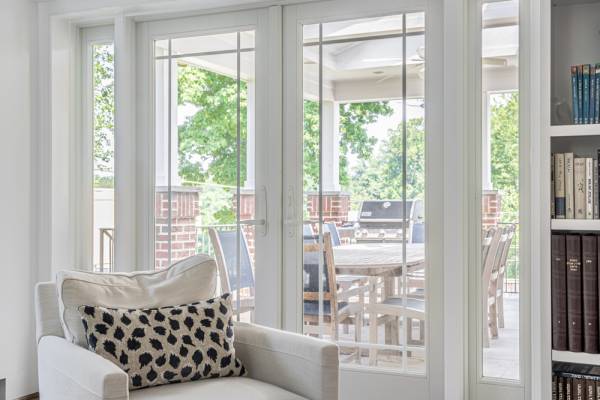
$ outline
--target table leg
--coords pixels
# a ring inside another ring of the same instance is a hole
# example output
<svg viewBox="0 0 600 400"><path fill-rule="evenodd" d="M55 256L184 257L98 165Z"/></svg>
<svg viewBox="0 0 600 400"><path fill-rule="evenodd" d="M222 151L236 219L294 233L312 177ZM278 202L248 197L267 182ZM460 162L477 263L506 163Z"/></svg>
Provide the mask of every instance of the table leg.
<svg viewBox="0 0 600 400"><path fill-rule="evenodd" d="M398 319L391 316L388 317L392 317L386 321L385 326L385 344L397 344L397 331ZM384 279L383 300L389 297L394 295L394 277L385 277Z"/></svg>
<svg viewBox="0 0 600 400"><path fill-rule="evenodd" d="M369 313L369 342L372 344L377 344L377 314L376 310L377 296L377 285L378 277L369 277L369 303L368 307ZM372 366L376 365L377 357L377 350L373 348L369 348L369 365Z"/></svg>

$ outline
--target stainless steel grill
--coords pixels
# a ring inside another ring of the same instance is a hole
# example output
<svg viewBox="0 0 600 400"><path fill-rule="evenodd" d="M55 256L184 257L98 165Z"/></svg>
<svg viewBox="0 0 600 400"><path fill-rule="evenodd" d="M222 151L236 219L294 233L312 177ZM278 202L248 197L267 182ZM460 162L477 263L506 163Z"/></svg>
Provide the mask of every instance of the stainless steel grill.
<svg viewBox="0 0 600 400"><path fill-rule="evenodd" d="M406 239L408 243L420 243L424 242L424 215L423 202L420 200L407 200L406 204L407 214L407 219L405 220L403 214L404 209L402 200L370 200L362 202L358 220L359 225L356 234L356 238L357 242L390 242L401 243L404 237L403 232L406 227L407 230Z"/></svg>

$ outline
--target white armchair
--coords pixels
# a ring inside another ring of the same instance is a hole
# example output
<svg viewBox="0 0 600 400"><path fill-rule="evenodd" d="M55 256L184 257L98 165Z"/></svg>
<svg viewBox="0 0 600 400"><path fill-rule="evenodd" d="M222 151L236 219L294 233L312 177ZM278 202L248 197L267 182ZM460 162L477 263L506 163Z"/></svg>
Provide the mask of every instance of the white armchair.
<svg viewBox="0 0 600 400"><path fill-rule="evenodd" d="M193 399L262 400L337 400L339 372L338 365L338 350L336 345L312 338L250 324L239 323L235 327L235 344L237 355L245 365L249 373L248 377L214 379L168 385L128 392L128 375L114 364L96 354L66 340L59 318L59 310L56 283L39 283L36 288L36 312L38 351L39 391L41 400L103 400L152 399L189 400Z"/></svg>

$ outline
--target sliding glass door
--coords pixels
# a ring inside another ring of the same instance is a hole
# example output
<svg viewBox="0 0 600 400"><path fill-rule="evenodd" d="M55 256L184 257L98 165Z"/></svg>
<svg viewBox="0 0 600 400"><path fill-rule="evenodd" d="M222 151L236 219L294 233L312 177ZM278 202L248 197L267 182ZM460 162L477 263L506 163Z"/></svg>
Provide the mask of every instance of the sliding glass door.
<svg viewBox="0 0 600 400"><path fill-rule="evenodd" d="M308 335L334 341L339 345L342 371L342 396L346 399L361 398L377 390L407 390L411 398L428 398L430 297L428 281L434 270L429 268L429 171L428 149L436 132L428 129L428 20L426 7L402 9L398 4L377 3L381 8L366 12L355 2L344 3L345 18L339 15L338 1L333 4L290 7L285 11L284 26L286 30L284 77L286 105L284 182L287 187L284 266L285 270L287 326Z"/></svg>
<svg viewBox="0 0 600 400"><path fill-rule="evenodd" d="M263 12L253 12L223 15L215 18L203 17L148 24L151 46L154 118L154 135L153 246L151 258L155 269L162 269L198 253L209 254L216 259L218 267L218 291L232 293L237 319L245 321L259 320L272 325L278 320L277 291L269 287L269 282L277 279L279 265L271 261L270 237L277 234L276 216L277 206L267 209L270 180L269 171L277 167L279 157L266 154L271 133L266 127L266 102L259 100L266 87L263 70L267 62L258 61L266 46L257 43L265 38L260 23ZM183 30L188 26L194 26L195 32ZM216 29L197 29L213 25ZM265 286L260 294L263 275ZM265 306L258 310L261 301Z"/></svg>

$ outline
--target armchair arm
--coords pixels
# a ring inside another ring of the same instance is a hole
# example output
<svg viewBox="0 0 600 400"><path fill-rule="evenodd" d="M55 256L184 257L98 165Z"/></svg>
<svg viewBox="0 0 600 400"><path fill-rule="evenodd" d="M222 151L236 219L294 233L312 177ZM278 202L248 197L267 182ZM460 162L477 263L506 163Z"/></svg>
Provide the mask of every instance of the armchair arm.
<svg viewBox="0 0 600 400"><path fill-rule="evenodd" d="M236 323L235 328L235 347L237 355L247 368L250 377L272 384L312 400L338 400L339 363L337 345L329 342L292 333L245 323Z"/></svg>
<svg viewBox="0 0 600 400"><path fill-rule="evenodd" d="M41 400L128 400L128 375L116 365L94 353L67 341L63 338L52 336L45 336L39 341L38 352L39 389Z"/></svg>

